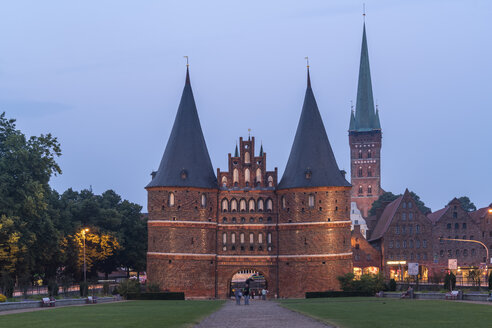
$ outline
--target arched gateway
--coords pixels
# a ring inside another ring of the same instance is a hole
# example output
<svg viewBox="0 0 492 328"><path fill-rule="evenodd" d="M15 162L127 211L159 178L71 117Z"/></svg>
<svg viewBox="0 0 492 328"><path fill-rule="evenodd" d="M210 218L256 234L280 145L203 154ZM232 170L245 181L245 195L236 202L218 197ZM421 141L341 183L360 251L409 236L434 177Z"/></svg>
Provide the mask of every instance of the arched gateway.
<svg viewBox="0 0 492 328"><path fill-rule="evenodd" d="M277 180L277 167L272 171L267 170L265 153L262 146L257 152L254 137L241 138L234 154L228 154L228 170L214 173L200 125L188 73L186 83L171 134L158 171L152 174L152 180L146 188L148 192L148 241L147 274L149 282L158 283L163 290L183 292L187 298L228 298L232 284L240 284L232 278L242 271L251 270L253 276L267 284L271 296L288 297L304 297L305 292L340 289L336 277L352 271L352 261L349 212L351 187L337 166L314 96L309 78L301 116L289 159L281 181Z"/></svg>
<svg viewBox="0 0 492 328"><path fill-rule="evenodd" d="M234 296L234 290L239 288L241 290L248 285L250 289L252 296L257 296L261 295L261 291L264 289L268 290L268 283L266 279L265 275L258 271L253 269L244 269L239 271L233 275L230 281L229 288L229 297Z"/></svg>

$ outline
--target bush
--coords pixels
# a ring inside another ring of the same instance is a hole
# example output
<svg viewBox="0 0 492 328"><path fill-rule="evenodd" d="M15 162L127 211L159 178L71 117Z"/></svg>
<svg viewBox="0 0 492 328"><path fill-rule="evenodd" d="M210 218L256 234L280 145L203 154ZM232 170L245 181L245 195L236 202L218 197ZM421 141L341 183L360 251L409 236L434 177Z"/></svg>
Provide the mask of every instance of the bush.
<svg viewBox="0 0 492 328"><path fill-rule="evenodd" d="M110 286L109 282L105 282L103 285L103 293L104 295L108 295L110 292Z"/></svg>
<svg viewBox="0 0 492 328"><path fill-rule="evenodd" d="M123 296L127 296L129 292L130 293L140 293L140 284L138 280L130 279L125 279L119 284L117 288L118 294L122 295Z"/></svg>
<svg viewBox="0 0 492 328"><path fill-rule="evenodd" d="M79 288L80 290L80 296L83 297L87 297L88 293L88 289L89 285L87 282L80 282Z"/></svg>
<svg viewBox="0 0 492 328"><path fill-rule="evenodd" d="M387 286L385 285L383 275L381 274L376 275L372 274L363 274L359 279L355 279L354 273L348 273L343 276L337 277L341 285L341 289L346 292L360 292L374 295L375 293L380 291L387 290Z"/></svg>
<svg viewBox="0 0 492 328"><path fill-rule="evenodd" d="M160 287L158 283L147 283L146 288L146 292L161 292Z"/></svg>
<svg viewBox="0 0 492 328"><path fill-rule="evenodd" d="M0 295L0 303L5 302L7 301L7 297L5 295L1 294Z"/></svg>
<svg viewBox="0 0 492 328"><path fill-rule="evenodd" d="M328 291L324 292L306 292L305 298L318 298L339 297L349 297L368 296L374 296L374 293L370 292L366 292L358 291L359 292L351 291L353 292L347 291Z"/></svg>
<svg viewBox="0 0 492 328"><path fill-rule="evenodd" d="M183 292L151 292L139 293L131 292L126 295L127 300L184 300L185 296Z"/></svg>
<svg viewBox="0 0 492 328"><path fill-rule="evenodd" d="M389 284L389 291L396 291L397 284L395 280L396 279L390 279Z"/></svg>

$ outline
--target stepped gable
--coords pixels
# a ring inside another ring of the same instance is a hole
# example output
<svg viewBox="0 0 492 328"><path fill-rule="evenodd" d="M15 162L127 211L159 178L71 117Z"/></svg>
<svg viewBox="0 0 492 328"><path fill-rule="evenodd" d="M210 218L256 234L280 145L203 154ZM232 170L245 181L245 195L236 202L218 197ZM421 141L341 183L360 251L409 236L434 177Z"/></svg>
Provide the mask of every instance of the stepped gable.
<svg viewBox="0 0 492 328"><path fill-rule="evenodd" d="M299 122L290 155L282 178L277 189L282 189L306 187L339 186L351 186L349 182L345 179L338 167L315 99L311 85L310 76L308 67L307 78L307 87L303 106Z"/></svg>
<svg viewBox="0 0 492 328"><path fill-rule="evenodd" d="M217 182L207 148L201 127L195 103L191 86L188 67L187 66L186 77L186 81L172 130L163 156L158 170L147 187L189 187L212 188L218 188Z"/></svg>

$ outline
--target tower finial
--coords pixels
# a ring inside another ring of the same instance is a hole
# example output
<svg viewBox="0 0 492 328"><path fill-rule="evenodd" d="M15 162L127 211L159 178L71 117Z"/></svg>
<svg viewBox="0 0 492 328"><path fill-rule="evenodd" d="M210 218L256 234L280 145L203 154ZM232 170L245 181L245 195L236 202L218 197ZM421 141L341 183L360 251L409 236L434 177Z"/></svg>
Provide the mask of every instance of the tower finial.
<svg viewBox="0 0 492 328"><path fill-rule="evenodd" d="M311 87L310 75L309 68L310 67L309 62L309 58L307 55L305 58L307 64L306 68L307 66L307 86L310 87Z"/></svg>
<svg viewBox="0 0 492 328"><path fill-rule="evenodd" d="M353 113L354 109L353 102L354 101L350 100L351 106L351 110Z"/></svg>
<svg viewBox="0 0 492 328"><path fill-rule="evenodd" d="M365 24L366 11L365 10L365 3L363 3L363 18Z"/></svg>
<svg viewBox="0 0 492 328"><path fill-rule="evenodd" d="M189 60L188 56L183 56L186 60L186 84L190 84L189 67Z"/></svg>
<svg viewBox="0 0 492 328"><path fill-rule="evenodd" d="M251 134L251 128L248 128L248 140L250 140Z"/></svg>

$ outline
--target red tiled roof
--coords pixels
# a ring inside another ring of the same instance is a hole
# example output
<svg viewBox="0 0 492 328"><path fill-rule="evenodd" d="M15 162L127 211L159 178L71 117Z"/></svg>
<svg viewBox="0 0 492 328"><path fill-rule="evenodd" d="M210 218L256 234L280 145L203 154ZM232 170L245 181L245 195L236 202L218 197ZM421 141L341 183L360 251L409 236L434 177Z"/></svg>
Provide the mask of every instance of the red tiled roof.
<svg viewBox="0 0 492 328"><path fill-rule="evenodd" d="M381 238L387 230L397 210L398 209L403 198L403 195L402 195L386 206L386 207L377 223L371 236L370 242Z"/></svg>
<svg viewBox="0 0 492 328"><path fill-rule="evenodd" d="M449 205L448 205L443 208L432 213L427 214L427 218L434 223L438 222L443 215L445 214L449 207Z"/></svg>

